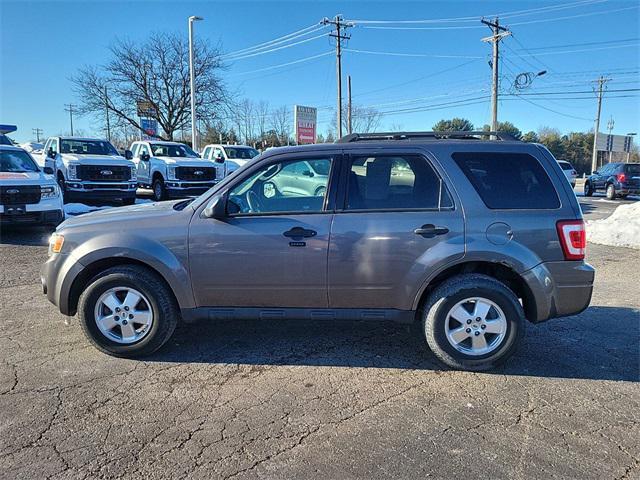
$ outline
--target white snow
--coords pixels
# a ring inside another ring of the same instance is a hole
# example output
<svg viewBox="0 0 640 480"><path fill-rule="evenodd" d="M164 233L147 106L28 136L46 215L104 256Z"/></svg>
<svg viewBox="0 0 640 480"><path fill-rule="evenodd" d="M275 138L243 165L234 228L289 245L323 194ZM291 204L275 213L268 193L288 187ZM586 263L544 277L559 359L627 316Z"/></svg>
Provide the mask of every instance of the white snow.
<svg viewBox="0 0 640 480"><path fill-rule="evenodd" d="M612 215L604 219L587 221L586 225L587 239L589 242L606 245L640 249L640 202L636 202L632 204L621 205L614 211Z"/></svg>
<svg viewBox="0 0 640 480"><path fill-rule="evenodd" d="M44 149L44 144L35 142L27 142L19 145L19 146L25 150L30 153L33 153L37 151L42 151L43 147Z"/></svg>

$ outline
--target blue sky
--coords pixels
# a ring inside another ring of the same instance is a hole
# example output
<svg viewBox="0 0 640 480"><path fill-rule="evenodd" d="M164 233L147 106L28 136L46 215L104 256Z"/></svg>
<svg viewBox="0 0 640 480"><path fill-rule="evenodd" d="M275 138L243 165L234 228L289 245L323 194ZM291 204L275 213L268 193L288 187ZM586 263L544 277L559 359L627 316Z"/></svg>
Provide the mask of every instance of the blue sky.
<svg viewBox="0 0 640 480"><path fill-rule="evenodd" d="M0 1L0 123L18 124L19 130L14 136L18 141L32 140L31 128L42 128L47 136L68 130L68 115L63 111L65 103L76 102L68 78L83 64L100 64L107 60L107 47L117 36L143 40L151 31L187 32L187 16L202 15L205 20L196 24L196 35L222 45L223 52L231 52L265 42L309 26L326 16L343 14L346 19L388 21L472 17L467 21L413 24L358 24L349 30L348 49L379 53L344 52L343 74L352 74L354 103L386 111L380 129L429 130L438 119L464 116L479 126L490 122L489 88L492 74L488 63L490 45L480 41L491 32L478 21L482 15L503 14L514 35L503 42L500 120L510 120L525 132L545 125L564 131L587 131L593 127L596 104L590 81L605 73L611 77L603 106L601 132L612 115L615 121L614 133L640 132L640 96L638 91L616 92L611 91L640 89L639 10L637 1L592 0L571 8L543 10L550 6L565 6L571 2L505 1L402 2L398 1L337 2L308 1L292 2L84 1ZM335 101L336 82L334 48L327 36L276 51L231 62L223 78L243 97L267 101L273 106L301 104L319 107L320 133L326 130ZM547 70L547 74L534 80L523 96L515 96L511 84L516 73ZM95 133L95 122L88 118L77 118L74 125L89 134ZM327 55L292 65L254 73L244 73L323 54ZM512 13L531 9L543 9L527 14ZM299 39L311 38L325 32L320 31Z"/></svg>

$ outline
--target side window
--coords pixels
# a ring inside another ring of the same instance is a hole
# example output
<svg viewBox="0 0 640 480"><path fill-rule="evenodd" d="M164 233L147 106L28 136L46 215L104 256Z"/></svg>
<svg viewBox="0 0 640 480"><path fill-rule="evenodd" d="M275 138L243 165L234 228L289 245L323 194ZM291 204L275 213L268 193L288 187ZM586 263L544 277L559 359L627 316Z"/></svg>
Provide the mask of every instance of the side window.
<svg viewBox="0 0 640 480"><path fill-rule="evenodd" d="M302 213L323 211L332 159L328 157L320 157L282 161L266 165L236 186L230 192L227 208L228 214L291 213L295 212ZM311 176L304 173L309 171L309 164L318 166L317 171L326 173L318 173Z"/></svg>
<svg viewBox="0 0 640 480"><path fill-rule="evenodd" d="M353 157L348 181L346 210L440 209L453 207L453 202L444 184L426 158L416 155L404 156L365 156Z"/></svg>
<svg viewBox="0 0 640 480"><path fill-rule="evenodd" d="M560 202L554 186L544 169L536 158L528 154L488 152L459 152L452 155L453 159L463 172L489 209L555 209L560 207Z"/></svg>
<svg viewBox="0 0 640 480"><path fill-rule="evenodd" d="M139 144L134 144L131 148L131 150L133 157L137 157L138 147L139 149Z"/></svg>
<svg viewBox="0 0 640 480"><path fill-rule="evenodd" d="M57 139L53 138L55 139L51 139L51 143L49 146L54 152L58 153L59 149L58 151Z"/></svg>
<svg viewBox="0 0 640 480"><path fill-rule="evenodd" d="M148 146L145 144L140 144L139 147L138 156L142 156L144 152L145 153L150 155L150 151Z"/></svg>
<svg viewBox="0 0 640 480"><path fill-rule="evenodd" d="M206 147L203 152L202 154L202 158L205 159L209 159L209 155L212 149L212 147Z"/></svg>
<svg viewBox="0 0 640 480"><path fill-rule="evenodd" d="M224 158L223 152L221 148L215 147L213 151L213 157L214 159L220 156L223 158Z"/></svg>
<svg viewBox="0 0 640 480"><path fill-rule="evenodd" d="M43 150L43 151L45 155L48 151L49 147L51 143L51 139L48 139L45 143Z"/></svg>

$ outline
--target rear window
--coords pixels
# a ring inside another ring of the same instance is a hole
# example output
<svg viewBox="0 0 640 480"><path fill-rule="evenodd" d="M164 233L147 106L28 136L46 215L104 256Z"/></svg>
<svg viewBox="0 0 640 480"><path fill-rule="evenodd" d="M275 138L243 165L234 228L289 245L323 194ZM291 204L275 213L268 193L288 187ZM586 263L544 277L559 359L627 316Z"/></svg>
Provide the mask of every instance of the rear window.
<svg viewBox="0 0 640 480"><path fill-rule="evenodd" d="M626 173L629 174L640 174L640 164L627 164L626 167Z"/></svg>
<svg viewBox="0 0 640 480"><path fill-rule="evenodd" d="M554 209L560 207L560 201L551 181L544 169L536 158L528 154L508 153L489 153L459 152L452 155L454 160L469 180L488 208L495 209Z"/></svg>
<svg viewBox="0 0 640 480"><path fill-rule="evenodd" d="M573 170L573 169L572 165L568 162L564 161L558 161L558 163L562 169L563 170Z"/></svg>

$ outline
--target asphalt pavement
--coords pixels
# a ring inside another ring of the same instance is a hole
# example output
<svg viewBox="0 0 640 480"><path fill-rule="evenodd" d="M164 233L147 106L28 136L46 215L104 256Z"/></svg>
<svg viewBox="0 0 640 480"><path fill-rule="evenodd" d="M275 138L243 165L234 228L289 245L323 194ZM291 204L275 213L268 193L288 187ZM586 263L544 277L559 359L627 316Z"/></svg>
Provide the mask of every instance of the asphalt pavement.
<svg viewBox="0 0 640 480"><path fill-rule="evenodd" d="M0 239L0 477L68 479L99 478L267 478L271 479L468 478L523 478L640 479L640 291L637 275L640 270L639 251L589 244L588 260L598 269L592 306L580 315L528 326L522 348L504 367L489 373L456 372L441 367L413 329L390 324L263 321L202 323L180 329L164 349L143 361L115 359L102 354L88 344L75 320L68 321L42 296L38 270L46 258L47 230L4 231ZM598 197L580 200L587 219L609 215L616 205Z"/></svg>

